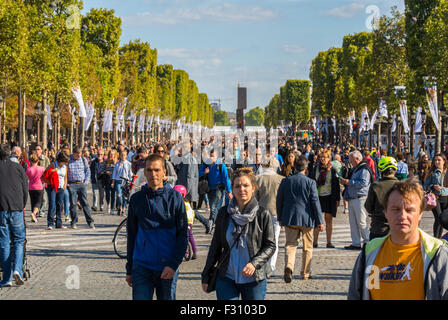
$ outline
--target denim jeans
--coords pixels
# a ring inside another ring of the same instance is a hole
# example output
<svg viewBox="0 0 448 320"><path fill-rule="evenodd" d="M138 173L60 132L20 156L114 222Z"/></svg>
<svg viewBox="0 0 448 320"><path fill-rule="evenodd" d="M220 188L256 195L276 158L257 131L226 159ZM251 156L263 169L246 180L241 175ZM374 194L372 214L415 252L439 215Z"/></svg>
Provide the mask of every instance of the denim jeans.
<svg viewBox="0 0 448 320"><path fill-rule="evenodd" d="M176 296L177 282L179 274L179 269L177 269L173 277L171 287L171 300L176 300Z"/></svg>
<svg viewBox="0 0 448 320"><path fill-rule="evenodd" d="M65 188L64 193L64 197L63 201L64 203L64 216L67 217L69 216L70 212L70 196L68 188Z"/></svg>
<svg viewBox="0 0 448 320"><path fill-rule="evenodd" d="M25 235L24 211L0 211L0 255L3 273L3 279L2 284L12 281L12 275L16 270L22 278L22 271ZM11 253L11 241L13 245L13 253ZM14 258L12 262L12 257Z"/></svg>
<svg viewBox="0 0 448 320"><path fill-rule="evenodd" d="M173 280L161 279L162 271L154 271L138 265L134 264L132 270L132 292L133 300L153 300L154 290L158 300L171 300L172 296L172 284Z"/></svg>
<svg viewBox="0 0 448 320"><path fill-rule="evenodd" d="M49 201L49 208L47 218L47 227L54 227L54 216L56 213L56 228L62 227L62 208L64 204L64 200L65 192L62 188L58 188L57 192L51 187L47 187L46 189Z"/></svg>
<svg viewBox="0 0 448 320"><path fill-rule="evenodd" d="M104 201L104 189L101 183L92 183L93 203L93 207L98 208L99 208L103 207Z"/></svg>
<svg viewBox="0 0 448 320"><path fill-rule="evenodd" d="M91 215L90 207L87 198L87 192L86 185L82 183L78 184L72 184L69 186L70 198L70 212L71 216L72 224L78 223L77 202L79 198L86 220L89 225L94 221Z"/></svg>
<svg viewBox="0 0 448 320"><path fill-rule="evenodd" d="M230 278L217 276L216 285L216 294L218 300L239 300L239 296L241 295L242 300L264 300L266 295L267 287L267 281L265 280L258 282L260 283L254 282L246 284L237 284L232 280Z"/></svg>
<svg viewBox="0 0 448 320"><path fill-rule="evenodd" d="M209 220L212 220L214 224L216 217L217 213L221 206L220 203L221 197L223 192L221 190L217 189L213 190L210 190L208 194L210 205L210 216Z"/></svg>
<svg viewBox="0 0 448 320"><path fill-rule="evenodd" d="M123 203L123 199L122 188L123 188L122 181L120 180L114 180L114 187L116 199L116 206L118 210L118 208L122 208L126 205Z"/></svg>
<svg viewBox="0 0 448 320"><path fill-rule="evenodd" d="M110 186L112 185L108 184L107 184L104 189L105 190L106 198L106 203L111 206L110 207L111 210L115 209L115 189Z"/></svg>

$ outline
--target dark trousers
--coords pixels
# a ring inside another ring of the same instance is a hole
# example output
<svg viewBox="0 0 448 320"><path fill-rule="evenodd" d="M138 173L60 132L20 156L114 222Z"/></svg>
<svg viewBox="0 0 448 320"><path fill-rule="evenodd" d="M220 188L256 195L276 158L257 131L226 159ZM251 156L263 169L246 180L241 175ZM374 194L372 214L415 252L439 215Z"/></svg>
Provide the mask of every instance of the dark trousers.
<svg viewBox="0 0 448 320"><path fill-rule="evenodd" d="M85 215L86 221L89 225L94 221L91 215L90 207L87 198L87 192L86 185L82 183L78 184L70 184L69 188L70 198L70 212L72 221L72 225L78 223L77 203L79 198L80 203Z"/></svg>
<svg viewBox="0 0 448 320"><path fill-rule="evenodd" d="M443 231L443 228L440 222L440 218L447 215L448 213L448 196L441 196L437 201L437 207L432 210L434 217L433 231L434 237L438 238L440 239L442 235Z"/></svg>
<svg viewBox="0 0 448 320"><path fill-rule="evenodd" d="M171 300L175 295L172 286L173 280L161 279L161 275L162 271L154 271L138 265L134 265L132 271L132 292L133 300L153 300L153 296L155 291L158 300Z"/></svg>

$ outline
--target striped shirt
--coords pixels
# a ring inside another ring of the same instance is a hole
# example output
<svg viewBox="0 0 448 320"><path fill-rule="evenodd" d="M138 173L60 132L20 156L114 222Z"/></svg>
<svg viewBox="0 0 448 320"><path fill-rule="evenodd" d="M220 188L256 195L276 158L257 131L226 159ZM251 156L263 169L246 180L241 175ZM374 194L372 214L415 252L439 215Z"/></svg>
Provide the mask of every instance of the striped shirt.
<svg viewBox="0 0 448 320"><path fill-rule="evenodd" d="M84 157L80 157L78 160L74 160L72 155L69 162L67 166L68 167L67 180L69 184L74 182L78 182L81 181L86 184L90 181L90 169L87 161Z"/></svg>

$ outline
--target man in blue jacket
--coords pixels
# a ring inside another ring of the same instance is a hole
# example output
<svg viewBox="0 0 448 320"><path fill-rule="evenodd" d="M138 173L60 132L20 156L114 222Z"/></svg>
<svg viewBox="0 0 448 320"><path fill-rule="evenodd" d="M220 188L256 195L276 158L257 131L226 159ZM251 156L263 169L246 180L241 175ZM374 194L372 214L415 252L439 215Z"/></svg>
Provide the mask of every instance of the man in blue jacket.
<svg viewBox="0 0 448 320"><path fill-rule="evenodd" d="M132 287L133 300L152 300L155 290L158 300L170 300L172 296L171 290L174 277L185 254L188 242L188 226L184 201L180 193L163 183L166 173L164 159L155 153L145 159L144 173L148 183L131 197L128 212L127 231L128 235L127 242L126 282Z"/></svg>
<svg viewBox="0 0 448 320"><path fill-rule="evenodd" d="M311 263L313 247L313 231L316 227L320 232L324 231L324 223L319 200L316 182L305 175L308 167L308 161L306 156L301 156L295 163L296 168L299 173L288 177L283 180L280 185L277 194L276 204L278 220L281 226L285 227L286 244L285 245L285 260L284 281L289 284L292 280L292 275L294 270L296 250L302 234L303 247L301 276L303 280L309 279L311 274Z"/></svg>
<svg viewBox="0 0 448 320"><path fill-rule="evenodd" d="M220 208L220 201L224 192L226 192L229 199L232 199L230 180L228 174L227 168L225 164L221 160L217 158L217 154L215 150L211 150L209 164L202 164L199 171L199 176L201 177L207 175L208 180L209 188L208 196L210 205L210 217L209 219L212 226L215 222L217 212Z"/></svg>

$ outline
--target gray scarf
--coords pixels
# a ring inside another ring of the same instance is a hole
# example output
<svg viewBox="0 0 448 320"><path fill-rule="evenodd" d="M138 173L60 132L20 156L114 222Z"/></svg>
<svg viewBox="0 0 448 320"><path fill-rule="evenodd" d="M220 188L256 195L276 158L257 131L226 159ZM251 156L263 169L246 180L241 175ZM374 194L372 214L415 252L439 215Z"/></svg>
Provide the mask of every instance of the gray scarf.
<svg viewBox="0 0 448 320"><path fill-rule="evenodd" d="M235 227L232 233L235 241L238 237L241 232L241 236L239 239L239 245L244 249L244 241L243 237L247 239L248 224L254 220L257 214L259 207L258 202L254 196L250 201L244 208L241 213L235 199L236 198L232 198L228 206L227 211L233 221Z"/></svg>

